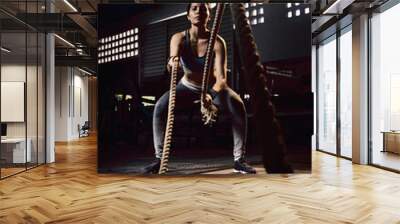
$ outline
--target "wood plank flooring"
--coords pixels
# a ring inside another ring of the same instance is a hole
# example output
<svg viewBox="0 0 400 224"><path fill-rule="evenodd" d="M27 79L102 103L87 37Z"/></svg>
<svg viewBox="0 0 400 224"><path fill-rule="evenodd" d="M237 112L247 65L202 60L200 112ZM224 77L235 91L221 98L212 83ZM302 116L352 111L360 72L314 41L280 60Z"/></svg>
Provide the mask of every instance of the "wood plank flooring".
<svg viewBox="0 0 400 224"><path fill-rule="evenodd" d="M0 181L0 223L374 223L400 223L400 175L368 166L353 165L350 161L338 158L318 152L313 152L313 174L271 175L263 173L254 176L246 175L233 176L161 177L141 177L118 174L96 174L96 142L94 137L90 137L66 144L56 144L56 163L39 167L21 174Z"/></svg>

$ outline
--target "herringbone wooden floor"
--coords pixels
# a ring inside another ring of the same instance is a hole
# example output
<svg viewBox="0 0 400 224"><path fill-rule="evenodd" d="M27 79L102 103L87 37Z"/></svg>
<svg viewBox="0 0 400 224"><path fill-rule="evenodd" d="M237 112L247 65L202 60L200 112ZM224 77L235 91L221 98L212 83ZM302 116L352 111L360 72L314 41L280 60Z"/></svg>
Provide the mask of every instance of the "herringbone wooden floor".
<svg viewBox="0 0 400 224"><path fill-rule="evenodd" d="M255 176L195 177L138 177L119 174L98 175L96 171L96 143L94 137L66 144L57 144L57 163L40 167L7 179L0 181L0 223L211 223L382 223L400 223L400 175L368 166L353 165L351 162L318 152L313 152L313 174L275 175L260 174Z"/></svg>

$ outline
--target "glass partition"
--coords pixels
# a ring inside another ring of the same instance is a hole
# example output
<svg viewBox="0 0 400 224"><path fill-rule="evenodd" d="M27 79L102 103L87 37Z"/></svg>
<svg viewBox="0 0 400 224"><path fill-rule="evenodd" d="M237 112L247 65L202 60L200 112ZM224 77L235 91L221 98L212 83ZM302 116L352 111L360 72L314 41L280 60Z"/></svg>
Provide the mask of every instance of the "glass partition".
<svg viewBox="0 0 400 224"><path fill-rule="evenodd" d="M1 122L0 167L0 178L6 177L36 166L45 162L45 60L46 56L45 49L45 35L37 29L22 21L28 21L23 12L34 13L39 13L43 12L44 1L19 1L16 9L19 14L17 19L10 14L0 13L0 43L1 49L0 66L1 96L0 100ZM8 7L17 6L11 2L1 2L0 6ZM7 20L7 24L2 22Z"/></svg>
<svg viewBox="0 0 400 224"><path fill-rule="evenodd" d="M3 178L4 177L20 172L26 169L26 162L30 162L31 151L26 149L26 104L26 82L27 68L26 63L27 59L26 36L26 32L15 32L5 33L3 32L1 36L2 49L1 66L1 121L3 130L1 144L2 168L1 173Z"/></svg>

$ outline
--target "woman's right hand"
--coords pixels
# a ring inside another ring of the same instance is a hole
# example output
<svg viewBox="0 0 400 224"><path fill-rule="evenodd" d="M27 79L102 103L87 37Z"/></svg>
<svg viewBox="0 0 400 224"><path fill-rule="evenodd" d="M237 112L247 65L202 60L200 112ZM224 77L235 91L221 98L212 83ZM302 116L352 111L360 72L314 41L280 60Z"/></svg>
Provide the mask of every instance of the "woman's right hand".
<svg viewBox="0 0 400 224"><path fill-rule="evenodd" d="M176 60L178 63L178 68L180 67L179 58L180 57L174 56L173 56L169 58L167 65L167 69L170 74L172 71L173 66L174 66Z"/></svg>

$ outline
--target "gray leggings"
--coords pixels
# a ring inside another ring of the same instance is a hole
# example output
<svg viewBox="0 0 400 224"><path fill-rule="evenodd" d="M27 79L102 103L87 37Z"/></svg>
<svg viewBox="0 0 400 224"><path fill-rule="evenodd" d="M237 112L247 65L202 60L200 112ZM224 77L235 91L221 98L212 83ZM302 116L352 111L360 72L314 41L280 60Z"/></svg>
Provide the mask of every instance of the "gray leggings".
<svg viewBox="0 0 400 224"><path fill-rule="evenodd" d="M209 92L213 99L213 103L221 110L227 114L231 118L233 137L233 155L235 161L244 156L246 144L247 128L247 117L244 105L239 95L229 88L227 88L217 93L210 91ZM161 158L162 154L168 109L169 91L167 91L156 103L153 116L153 134L155 151L155 155L157 158ZM193 102L200 99L201 87L191 85L183 78L178 84L176 88L176 104L175 109L193 108Z"/></svg>

